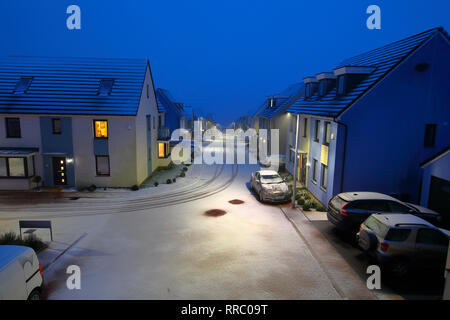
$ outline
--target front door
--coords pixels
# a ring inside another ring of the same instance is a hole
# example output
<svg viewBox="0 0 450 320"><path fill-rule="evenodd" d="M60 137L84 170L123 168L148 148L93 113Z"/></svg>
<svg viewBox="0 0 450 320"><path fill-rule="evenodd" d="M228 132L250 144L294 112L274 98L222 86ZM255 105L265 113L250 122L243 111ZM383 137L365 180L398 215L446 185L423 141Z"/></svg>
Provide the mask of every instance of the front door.
<svg viewBox="0 0 450 320"><path fill-rule="evenodd" d="M66 168L66 159L63 157L53 157L53 175L54 185L66 185L67 183Z"/></svg>

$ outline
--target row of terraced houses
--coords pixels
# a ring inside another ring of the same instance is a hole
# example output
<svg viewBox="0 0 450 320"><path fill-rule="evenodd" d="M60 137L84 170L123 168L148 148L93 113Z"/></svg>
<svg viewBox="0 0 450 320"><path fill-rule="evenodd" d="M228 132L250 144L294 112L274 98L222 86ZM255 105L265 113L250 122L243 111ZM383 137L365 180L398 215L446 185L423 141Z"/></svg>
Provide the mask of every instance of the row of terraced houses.
<svg viewBox="0 0 450 320"><path fill-rule="evenodd" d="M9 57L0 59L0 190L27 190L37 186L52 187L82 187L93 185L104 187L129 187L140 184L159 168L170 164L171 134L177 127L192 130L195 121L202 121L202 117L194 116L193 109L173 99L167 90L155 89L148 60L119 59L26 57Z"/></svg>
<svg viewBox="0 0 450 320"><path fill-rule="evenodd" d="M302 82L290 86L284 92L268 96L252 117L253 128L280 129L280 153L286 153L286 168L291 174L296 171L299 184L303 185L324 205L337 193L351 191L375 191L391 195L403 200L423 205L445 214L450 214L450 81L450 51L448 34L441 28L435 28L350 58L340 63L332 70L318 70L318 74L306 76Z"/></svg>

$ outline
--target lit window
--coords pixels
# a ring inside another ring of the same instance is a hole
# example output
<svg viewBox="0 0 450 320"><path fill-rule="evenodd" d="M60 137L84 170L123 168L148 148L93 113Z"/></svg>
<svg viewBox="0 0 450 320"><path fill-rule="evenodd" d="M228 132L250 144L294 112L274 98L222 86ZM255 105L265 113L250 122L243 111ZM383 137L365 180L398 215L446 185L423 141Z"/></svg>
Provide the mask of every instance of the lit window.
<svg viewBox="0 0 450 320"><path fill-rule="evenodd" d="M95 138L108 138L108 124L107 120L94 120L94 124Z"/></svg>
<svg viewBox="0 0 450 320"><path fill-rule="evenodd" d="M109 176L110 174L110 169L109 156L96 156L96 174L99 176Z"/></svg>
<svg viewBox="0 0 450 320"><path fill-rule="evenodd" d="M98 93L98 95L102 96L106 96L111 94L114 81L113 79L101 79L100 82Z"/></svg>
<svg viewBox="0 0 450 320"><path fill-rule="evenodd" d="M9 159L8 157L9 176L16 177L24 177L25 175L25 165L24 158L14 158L10 157Z"/></svg>
<svg viewBox="0 0 450 320"><path fill-rule="evenodd" d="M158 157L161 158L166 158L170 155L170 151L169 144L168 142L159 142L158 145Z"/></svg>
<svg viewBox="0 0 450 320"><path fill-rule="evenodd" d="M31 77L23 77L18 80L18 81L15 88L14 93L17 94L25 93L28 89L31 83L32 79Z"/></svg>

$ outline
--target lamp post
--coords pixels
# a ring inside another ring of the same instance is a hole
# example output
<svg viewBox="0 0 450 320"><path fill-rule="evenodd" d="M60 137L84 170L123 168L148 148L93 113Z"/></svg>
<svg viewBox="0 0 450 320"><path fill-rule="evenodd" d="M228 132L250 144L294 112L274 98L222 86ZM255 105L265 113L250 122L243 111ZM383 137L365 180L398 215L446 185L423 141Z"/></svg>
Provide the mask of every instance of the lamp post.
<svg viewBox="0 0 450 320"><path fill-rule="evenodd" d="M298 138L299 120L299 116L297 113L296 117L296 121L295 140L295 154L294 159L293 178L293 184L292 203L292 208L295 208L296 187L297 173L297 167L298 147Z"/></svg>

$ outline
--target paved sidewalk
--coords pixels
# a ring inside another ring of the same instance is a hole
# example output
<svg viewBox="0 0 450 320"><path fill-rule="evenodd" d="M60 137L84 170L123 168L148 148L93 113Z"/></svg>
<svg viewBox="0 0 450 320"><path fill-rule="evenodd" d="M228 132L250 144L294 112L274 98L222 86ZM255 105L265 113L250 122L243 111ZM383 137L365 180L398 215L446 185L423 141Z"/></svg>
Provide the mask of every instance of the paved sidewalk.
<svg viewBox="0 0 450 320"><path fill-rule="evenodd" d="M332 282L334 287L344 299L371 300L378 298L370 291L353 270L334 248L329 243L323 236L311 223L299 209L293 209L289 207L280 208L293 225L299 235L305 242L308 246L311 252L324 270Z"/></svg>

